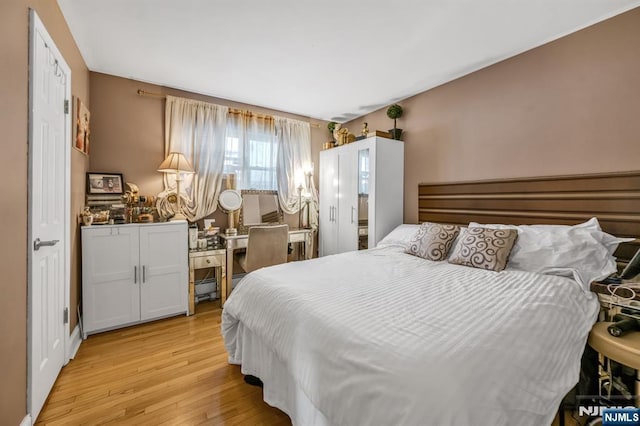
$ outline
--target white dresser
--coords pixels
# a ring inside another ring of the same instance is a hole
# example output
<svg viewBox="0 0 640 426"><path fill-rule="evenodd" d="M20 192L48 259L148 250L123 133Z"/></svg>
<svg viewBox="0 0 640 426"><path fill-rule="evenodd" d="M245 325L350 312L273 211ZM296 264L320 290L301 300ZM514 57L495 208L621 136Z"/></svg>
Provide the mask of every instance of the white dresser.
<svg viewBox="0 0 640 426"><path fill-rule="evenodd" d="M378 137L372 137L320 152L319 252L320 256L373 247L387 234L403 221L404 155L404 142Z"/></svg>
<svg viewBox="0 0 640 426"><path fill-rule="evenodd" d="M188 312L188 245L186 221L151 224L97 225L82 227L82 317L84 338L89 334Z"/></svg>

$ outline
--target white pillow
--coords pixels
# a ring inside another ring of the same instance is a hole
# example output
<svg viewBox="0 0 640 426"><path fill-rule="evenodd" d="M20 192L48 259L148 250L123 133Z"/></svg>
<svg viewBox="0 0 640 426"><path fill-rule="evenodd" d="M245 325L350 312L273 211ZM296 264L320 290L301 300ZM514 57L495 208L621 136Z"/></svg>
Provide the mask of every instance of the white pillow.
<svg viewBox="0 0 640 426"><path fill-rule="evenodd" d="M518 229L518 237L511 253L507 269L513 269L567 276L571 276L582 285L585 290L589 290L591 282L605 278L617 270L615 259L612 255L619 243L630 240L617 238L602 231L596 218L592 218L587 222L573 226L559 225L481 225L474 222L469 223L469 227L480 227Z"/></svg>
<svg viewBox="0 0 640 426"><path fill-rule="evenodd" d="M409 243L413 236L417 233L420 228L420 224L401 224L384 237L381 241L379 241L376 247L401 246L405 249L409 247Z"/></svg>

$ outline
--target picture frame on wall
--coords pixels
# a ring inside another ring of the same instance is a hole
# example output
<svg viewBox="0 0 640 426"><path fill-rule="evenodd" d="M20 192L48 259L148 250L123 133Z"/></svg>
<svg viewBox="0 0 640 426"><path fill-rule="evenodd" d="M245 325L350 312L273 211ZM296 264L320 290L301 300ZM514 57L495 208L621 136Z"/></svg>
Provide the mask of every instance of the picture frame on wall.
<svg viewBox="0 0 640 426"><path fill-rule="evenodd" d="M73 118L74 122L73 129L73 136L72 147L86 155L89 155L90 137L90 112L85 104L77 97L73 97Z"/></svg>
<svg viewBox="0 0 640 426"><path fill-rule="evenodd" d="M105 194L120 195L124 193L123 180L123 175L120 173L102 173L88 172L86 175L86 190L88 195L99 194Z"/></svg>

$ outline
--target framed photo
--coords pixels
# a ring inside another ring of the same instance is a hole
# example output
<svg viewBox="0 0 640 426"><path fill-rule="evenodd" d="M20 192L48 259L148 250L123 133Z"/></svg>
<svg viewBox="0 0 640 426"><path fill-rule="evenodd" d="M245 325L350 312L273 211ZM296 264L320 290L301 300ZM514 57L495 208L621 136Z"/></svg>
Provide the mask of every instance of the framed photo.
<svg viewBox="0 0 640 426"><path fill-rule="evenodd" d="M89 155L90 133L90 112L86 106L77 96L72 99L74 104L73 109L74 126L72 126L74 131L73 136L72 146L86 155Z"/></svg>
<svg viewBox="0 0 640 426"><path fill-rule="evenodd" d="M86 186L87 190L87 194L108 194L119 195L123 194L123 175L120 173L96 173L88 172Z"/></svg>

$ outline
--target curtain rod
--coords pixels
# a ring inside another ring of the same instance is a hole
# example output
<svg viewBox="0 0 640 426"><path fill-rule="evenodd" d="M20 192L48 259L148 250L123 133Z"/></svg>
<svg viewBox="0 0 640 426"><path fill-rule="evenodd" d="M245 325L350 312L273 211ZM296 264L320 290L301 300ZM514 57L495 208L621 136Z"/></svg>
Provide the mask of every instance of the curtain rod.
<svg viewBox="0 0 640 426"><path fill-rule="evenodd" d="M230 107L228 112L234 114L239 114L243 113L252 114L262 118L263 117L269 117L269 114L261 114ZM166 99L166 95L164 95L159 93L149 92L141 89L137 89L137 94L141 96L145 96L156 97ZM321 128L320 124L314 123L309 123L310 127Z"/></svg>
<svg viewBox="0 0 640 426"><path fill-rule="evenodd" d="M141 89L138 89L137 92L138 95L143 96L148 96L164 98L166 99L166 96L162 94L150 92L145 91Z"/></svg>

